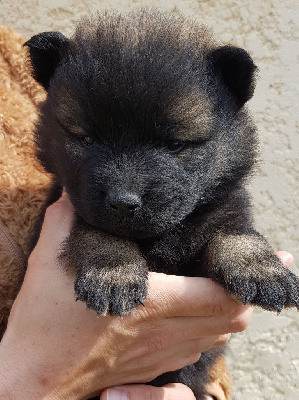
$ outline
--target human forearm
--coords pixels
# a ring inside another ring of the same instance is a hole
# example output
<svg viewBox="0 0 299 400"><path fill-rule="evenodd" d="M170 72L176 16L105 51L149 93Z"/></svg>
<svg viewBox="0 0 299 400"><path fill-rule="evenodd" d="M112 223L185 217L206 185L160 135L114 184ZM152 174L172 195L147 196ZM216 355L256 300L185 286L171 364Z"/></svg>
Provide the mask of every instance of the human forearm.
<svg viewBox="0 0 299 400"><path fill-rule="evenodd" d="M25 350L23 354L16 349L6 348L5 344L2 342L0 346L0 399L11 400L22 400L26 399L37 400L46 399L57 400L55 396L50 397L48 396L51 391L50 383L48 379L42 379L43 374L43 370L42 366L28 360Z"/></svg>
<svg viewBox="0 0 299 400"><path fill-rule="evenodd" d="M68 372L61 364L54 365L54 359L46 359L47 355L40 352L34 357L34 341L32 344L31 354L25 349L21 349L14 345L9 337L7 347L5 337L0 344L0 399L11 400L59 400L63 399L74 400L83 400L82 393L82 388L84 385L84 373L73 369ZM100 389L101 386L101 377L99 376L98 380ZM85 398L89 398L93 394L91 393ZM39 345L36 350L40 350ZM95 394L99 394L99 389ZM55 353L55 348L52 352Z"/></svg>

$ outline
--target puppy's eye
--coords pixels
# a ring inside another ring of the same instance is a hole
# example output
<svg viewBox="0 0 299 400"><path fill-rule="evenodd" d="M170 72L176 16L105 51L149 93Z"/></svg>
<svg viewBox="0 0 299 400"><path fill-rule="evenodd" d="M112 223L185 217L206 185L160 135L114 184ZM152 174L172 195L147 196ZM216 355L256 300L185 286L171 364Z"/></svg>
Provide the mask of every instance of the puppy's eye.
<svg viewBox="0 0 299 400"><path fill-rule="evenodd" d="M82 140L84 144L90 146L94 143L94 139L90 136L86 136L82 137Z"/></svg>
<svg viewBox="0 0 299 400"><path fill-rule="evenodd" d="M167 145L167 149L169 153L174 154L176 154L183 150L184 146L185 148L185 143L180 141L172 141L174 142L169 142Z"/></svg>

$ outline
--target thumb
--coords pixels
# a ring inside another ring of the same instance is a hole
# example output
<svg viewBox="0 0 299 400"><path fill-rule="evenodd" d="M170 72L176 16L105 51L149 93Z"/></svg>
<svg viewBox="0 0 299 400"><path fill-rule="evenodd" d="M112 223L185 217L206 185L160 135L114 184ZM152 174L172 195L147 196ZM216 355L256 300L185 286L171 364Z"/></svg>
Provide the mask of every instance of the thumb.
<svg viewBox="0 0 299 400"><path fill-rule="evenodd" d="M129 385L121 386L110 388L104 391L101 396L101 400L145 400L149 399L154 400L195 400L195 397L192 391L186 386L182 384L178 383L174 383L159 387L155 387L148 385L137 384L135 385Z"/></svg>
<svg viewBox="0 0 299 400"><path fill-rule="evenodd" d="M59 200L52 204L46 211L44 221L40 235L38 246L40 245L42 247L49 242L53 244L59 245L68 235L72 225L74 218L74 211L72 206L68 198L66 193L63 193Z"/></svg>
<svg viewBox="0 0 299 400"><path fill-rule="evenodd" d="M37 279L37 271L39 271L44 275L46 270L54 271L53 265L58 267L57 257L61 250L61 246L63 242L69 234L75 217L74 210L66 194L63 194L59 200L47 208L39 239L29 258L27 272L25 278L25 280L34 273Z"/></svg>

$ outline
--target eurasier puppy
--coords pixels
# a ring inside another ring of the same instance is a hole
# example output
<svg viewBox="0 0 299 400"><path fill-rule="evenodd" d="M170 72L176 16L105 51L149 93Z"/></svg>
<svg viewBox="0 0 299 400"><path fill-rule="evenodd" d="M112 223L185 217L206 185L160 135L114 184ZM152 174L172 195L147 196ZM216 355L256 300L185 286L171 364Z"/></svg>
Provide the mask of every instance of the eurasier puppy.
<svg viewBox="0 0 299 400"><path fill-rule="evenodd" d="M125 17L115 14L98 15L82 20L71 40L57 32L47 32L32 37L26 44L29 48L34 78L48 90L47 100L41 105L40 118L36 133L37 153L42 164L53 176L53 187L48 204L57 199L64 187L77 213L76 222L61 255L61 260L67 268L76 269L75 290L77 297L98 313L121 315L132 310L147 298L147 270L190 276L210 277L244 303L256 304L266 309L279 311L285 306L299 307L299 279L282 265L267 242L253 227L249 195L243 185L252 172L257 150L256 130L244 105L253 95L256 67L246 51L232 46L219 47L205 28L181 17L170 16L155 12L143 11ZM208 379L208 371L219 355L220 349L205 352L196 364L158 377L152 384L160 385L170 382L183 382L190 386L199 400L205 395L203 385Z"/></svg>

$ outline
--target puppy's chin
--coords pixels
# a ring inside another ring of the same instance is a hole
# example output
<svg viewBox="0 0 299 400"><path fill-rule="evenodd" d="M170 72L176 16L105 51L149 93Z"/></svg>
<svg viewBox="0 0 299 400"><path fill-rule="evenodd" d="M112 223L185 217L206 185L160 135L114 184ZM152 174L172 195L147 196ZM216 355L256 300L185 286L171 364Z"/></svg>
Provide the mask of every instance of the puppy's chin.
<svg viewBox="0 0 299 400"><path fill-rule="evenodd" d="M81 215L87 224L92 226L95 228L111 234L116 236L134 240L150 238L158 236L166 232L173 227L160 224L158 225L154 223L149 223L145 221L135 221L129 218L112 218L104 220L90 216L86 216Z"/></svg>

